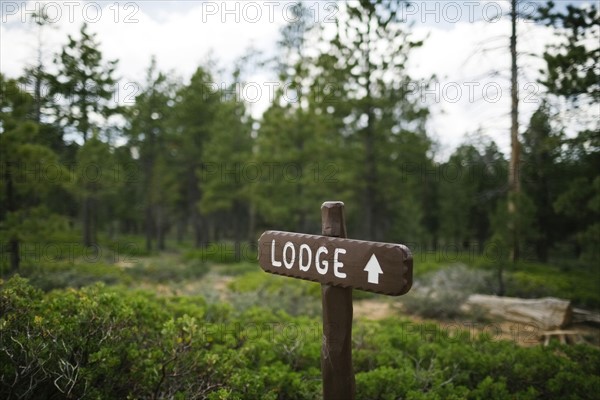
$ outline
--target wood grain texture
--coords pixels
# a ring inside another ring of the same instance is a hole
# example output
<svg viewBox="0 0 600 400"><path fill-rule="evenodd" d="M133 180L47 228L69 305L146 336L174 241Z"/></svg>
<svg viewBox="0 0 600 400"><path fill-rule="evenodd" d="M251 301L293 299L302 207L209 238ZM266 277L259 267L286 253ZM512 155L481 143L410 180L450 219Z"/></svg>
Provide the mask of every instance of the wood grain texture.
<svg viewBox="0 0 600 400"><path fill-rule="evenodd" d="M405 245L379 242L372 242L319 235L311 235L291 232L267 231L259 238L259 263L262 269L270 273L302 279L340 287L351 288L377 293L395 296L405 294L412 286L413 259L410 251ZM378 274L378 284L369 282L369 272L364 270L374 253L381 267L382 274ZM316 264L316 254L321 247L327 250L319 255L319 263L327 262L327 271L322 274L323 268L321 264L321 273ZM335 274L336 249L343 249L345 254L338 253L337 260L344 265L338 269L339 275ZM310 266L307 247L302 249L302 260L300 260L300 248L304 244L310 249ZM327 231L332 232L331 224L327 224ZM300 268L301 264L309 269L304 270ZM284 258L288 261L287 265L283 262ZM336 232L346 232L340 229ZM340 274L346 275L343 279ZM284 249L288 242L288 248ZM294 259L291 263L293 254Z"/></svg>
<svg viewBox="0 0 600 400"><path fill-rule="evenodd" d="M321 355L321 366L323 386L323 400L355 400L355 380L352 362L352 322L353 316L352 289L322 284L323 339ZM326 202L321 206L322 216L322 235L345 237L346 233L344 214L344 204L340 202Z"/></svg>

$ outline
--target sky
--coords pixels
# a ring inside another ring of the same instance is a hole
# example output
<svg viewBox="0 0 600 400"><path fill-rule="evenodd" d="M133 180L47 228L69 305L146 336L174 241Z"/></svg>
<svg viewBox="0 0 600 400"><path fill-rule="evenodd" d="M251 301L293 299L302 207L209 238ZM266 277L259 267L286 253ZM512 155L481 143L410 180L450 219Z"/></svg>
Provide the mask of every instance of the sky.
<svg viewBox="0 0 600 400"><path fill-rule="evenodd" d="M195 0L179 1L14 1L0 0L0 71L10 77L21 76L24 67L35 63L38 44L42 40L44 63L51 64L52 56L66 43L68 34L76 36L82 23L87 22L92 32L96 33L105 59L119 59L117 74L120 79L116 97L120 103L132 100L150 62L151 56L155 55L160 69L185 82L198 67L216 60L218 67L227 71L242 55L259 52L263 57L275 57L280 27L294 20L288 1L199 1ZM505 153L509 150L510 104L509 71L510 59L508 48L510 28L508 1L415 1L405 11L415 38L425 38L424 45L412 53L407 70L418 86L434 74L438 81L420 96L419 100L430 106L432 114L428 127L430 135L438 142L437 158L447 158L454 148L479 131L484 138L493 139ZM550 30L519 17L518 26L520 60L520 121L522 131L533 112L540 105L543 88L537 83L538 71L543 65L539 57L547 45L556 41ZM276 80L275 74L267 69L253 69L247 72L246 84L240 88L239 95L250 103L253 116L258 118L268 106ZM305 0L304 5L308 7L315 22L322 25L326 32L335 29L334 21L342 4L331 1ZM28 20L32 12L38 11L44 4L51 23L38 38L38 31ZM522 3L522 15L532 15L541 2L529 1ZM214 85L229 85L227 74L217 75ZM599 108L591 108L592 117L600 116ZM559 7L564 7L567 2L559 2Z"/></svg>

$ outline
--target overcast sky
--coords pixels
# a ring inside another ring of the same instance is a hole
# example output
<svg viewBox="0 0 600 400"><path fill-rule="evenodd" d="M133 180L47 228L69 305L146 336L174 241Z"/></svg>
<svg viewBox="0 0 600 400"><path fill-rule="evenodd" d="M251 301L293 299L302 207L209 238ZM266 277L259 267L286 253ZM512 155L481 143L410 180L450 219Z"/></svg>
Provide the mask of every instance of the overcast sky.
<svg viewBox="0 0 600 400"><path fill-rule="evenodd" d="M101 43L101 49L106 59L118 59L119 97L121 101L134 95L134 86L126 83L143 80L151 55L155 55L160 69L186 80L199 65L206 64L211 57L220 67L227 68L250 48L260 51L266 56L275 56L279 29L293 18L286 1L73 1L44 1L52 25L43 32L44 56L47 63L67 40L67 34L76 35L82 23L86 21ZM479 130L487 137L493 138L505 152L509 147L510 92L508 83L510 60L508 49L510 26L508 15L509 1L416 1L406 11L406 18L413 23L412 29L416 37L426 38L424 46L416 50L410 59L409 74L418 81L435 74L439 82L421 97L433 109L429 132L440 144L440 157L444 158L469 134ZM40 2L2 1L0 5L0 71L10 77L20 76L25 65L36 63L37 32L27 20L29 15L40 7ZM520 60L521 124L526 127L530 114L539 106L541 89L536 82L538 69L543 67L539 58L523 55ZM253 83L242 90L241 95L251 99L253 116L258 117L267 106L275 77L269 70L251 72L246 80ZM518 22L519 50L522 54L541 54L547 44L554 40L550 30L532 23L523 18ZM310 0L303 3L312 11L314 20L329 30L338 11L334 2ZM530 16L540 2L523 2L522 13ZM224 74L217 83L228 83ZM558 2L563 7L567 2Z"/></svg>

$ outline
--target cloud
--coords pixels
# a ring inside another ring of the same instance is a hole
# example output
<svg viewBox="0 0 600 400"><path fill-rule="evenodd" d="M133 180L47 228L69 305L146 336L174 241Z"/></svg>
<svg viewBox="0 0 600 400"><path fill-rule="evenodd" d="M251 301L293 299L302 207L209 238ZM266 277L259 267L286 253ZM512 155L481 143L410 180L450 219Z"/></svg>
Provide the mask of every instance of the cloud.
<svg viewBox="0 0 600 400"><path fill-rule="evenodd" d="M159 68L187 80L198 66L209 61L210 53L226 70L250 48L274 56L280 27L293 18L289 2L218 1L84 2L45 1L55 21L42 35L44 61L50 66L51 56L67 41L67 34L75 35L83 22L88 22L91 31L97 33L105 59L119 59L118 74L122 80L120 88L127 82L143 80L152 55L156 56ZM443 150L439 156L444 159L464 139L464 135L480 129L496 141L504 152L509 149L510 103L509 71L510 58L508 49L510 26L504 2L488 2L477 3L471 16L462 2L452 4L462 6L461 20L455 21L448 2L417 2L411 17L415 38L426 38L424 46L414 51L408 65L409 74L416 79L426 79L435 74L439 80L422 98L423 102L431 106L432 118L429 125L431 132L439 141ZM37 29L26 20L40 3L2 1L0 11L0 70L5 74L14 77L21 75L24 67L36 63ZM521 94L520 123L525 127L531 114L539 105L541 89L536 83L538 70L542 64L538 57L520 56L520 86ZM523 54L541 54L548 43L555 40L550 29L520 19L519 24L519 52ZM263 90L264 96L251 106L256 117L268 106L269 85L274 79L274 74L264 71L253 71L247 80L256 82ZM336 11L331 2L307 3L313 17L330 33ZM502 19L493 18L499 3Z"/></svg>
<svg viewBox="0 0 600 400"><path fill-rule="evenodd" d="M414 51L408 68L413 79L426 79L434 74L438 80L420 98L432 108L431 133L442 143L440 158L446 158L452 150L465 139L466 135L479 130L496 141L502 151L508 152L510 144L510 69L511 59L509 49L510 22L504 18L492 23L482 20L473 23L461 22L441 27L421 25L414 26L415 37L426 38L423 46ZM543 66L541 58L532 55L542 55L545 45L555 40L551 29L522 20L518 24L518 52L520 105L520 123L522 127L527 126L530 117L540 104L543 89L537 82L539 75L538 70Z"/></svg>

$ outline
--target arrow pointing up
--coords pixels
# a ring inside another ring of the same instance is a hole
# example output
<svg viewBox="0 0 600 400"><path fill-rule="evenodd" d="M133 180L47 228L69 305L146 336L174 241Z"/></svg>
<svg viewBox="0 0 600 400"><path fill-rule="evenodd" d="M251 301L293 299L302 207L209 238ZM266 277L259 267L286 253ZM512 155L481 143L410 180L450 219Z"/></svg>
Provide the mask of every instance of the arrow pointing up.
<svg viewBox="0 0 600 400"><path fill-rule="evenodd" d="M380 265L374 253L363 270L368 272L368 283L379 284L379 275L383 273Z"/></svg>

